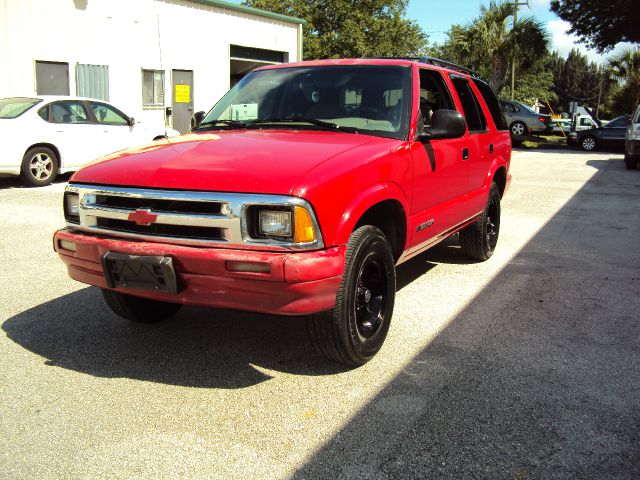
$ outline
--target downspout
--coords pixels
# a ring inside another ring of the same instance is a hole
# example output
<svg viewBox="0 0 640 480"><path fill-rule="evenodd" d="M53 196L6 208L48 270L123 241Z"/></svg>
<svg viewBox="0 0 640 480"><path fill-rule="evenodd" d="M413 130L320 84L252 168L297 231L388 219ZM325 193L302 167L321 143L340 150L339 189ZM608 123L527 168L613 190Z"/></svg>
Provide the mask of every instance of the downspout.
<svg viewBox="0 0 640 480"><path fill-rule="evenodd" d="M303 26L304 25L300 24L298 25L297 38L298 42L297 55L297 61L302 61L303 59Z"/></svg>

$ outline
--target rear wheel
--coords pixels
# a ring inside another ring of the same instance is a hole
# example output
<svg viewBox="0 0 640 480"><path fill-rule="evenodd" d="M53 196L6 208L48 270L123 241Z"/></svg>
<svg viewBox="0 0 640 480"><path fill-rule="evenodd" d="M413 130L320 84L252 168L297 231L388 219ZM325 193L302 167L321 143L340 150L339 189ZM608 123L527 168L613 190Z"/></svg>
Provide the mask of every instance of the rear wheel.
<svg viewBox="0 0 640 480"><path fill-rule="evenodd" d="M181 308L183 304L178 304L137 297L106 289L102 289L103 298L113 312L122 317L133 322L144 323L156 323L166 319L176 314Z"/></svg>
<svg viewBox="0 0 640 480"><path fill-rule="evenodd" d="M45 186L51 183L57 174L59 165L57 156L51 149L44 147L35 147L28 150L23 157L20 176L22 181L25 185L34 187Z"/></svg>
<svg viewBox="0 0 640 480"><path fill-rule="evenodd" d="M472 224L460 231L459 238L461 247L465 255L473 260L484 261L491 257L497 244L500 226L500 193L496 183L492 182L486 206L481 216Z"/></svg>
<svg viewBox="0 0 640 480"><path fill-rule="evenodd" d="M395 295L395 267L390 245L384 234L378 228L368 225L359 228L352 234L347 246L345 269L333 310L312 315L308 318L307 325L311 341L317 351L329 360L353 366L359 366L370 360L381 348L388 331L393 311Z"/></svg>

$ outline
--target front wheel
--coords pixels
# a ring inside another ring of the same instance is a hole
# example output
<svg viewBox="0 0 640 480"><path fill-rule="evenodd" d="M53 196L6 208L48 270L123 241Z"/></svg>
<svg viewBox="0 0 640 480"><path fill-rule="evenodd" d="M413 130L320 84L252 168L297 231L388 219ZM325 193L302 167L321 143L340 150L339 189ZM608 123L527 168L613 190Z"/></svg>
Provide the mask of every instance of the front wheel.
<svg viewBox="0 0 640 480"><path fill-rule="evenodd" d="M597 141L594 136L588 135L584 137L583 137L580 143L581 148L586 151L592 151L596 149L597 147Z"/></svg>
<svg viewBox="0 0 640 480"><path fill-rule="evenodd" d="M113 312L122 317L133 322L140 323L156 323L175 315L181 308L183 304L178 304L148 299L125 294L111 290L102 289L103 298Z"/></svg>
<svg viewBox="0 0 640 480"><path fill-rule="evenodd" d="M625 154L624 160L626 169L629 170L635 170L637 166L638 162L637 157L635 159L630 156L631 155Z"/></svg>
<svg viewBox="0 0 640 480"><path fill-rule="evenodd" d="M460 231L459 236L460 243L462 250L466 256L472 259L480 261L484 261L491 257L497 244L500 226L500 193L496 183L492 182L486 206L481 216L472 224Z"/></svg>
<svg viewBox="0 0 640 480"><path fill-rule="evenodd" d="M307 325L311 341L317 351L327 359L352 366L359 366L370 360L381 348L388 331L393 311L395 296L395 265L389 242L381 230L366 224L353 232L347 245L345 269L333 310L312 315L308 318Z"/></svg>

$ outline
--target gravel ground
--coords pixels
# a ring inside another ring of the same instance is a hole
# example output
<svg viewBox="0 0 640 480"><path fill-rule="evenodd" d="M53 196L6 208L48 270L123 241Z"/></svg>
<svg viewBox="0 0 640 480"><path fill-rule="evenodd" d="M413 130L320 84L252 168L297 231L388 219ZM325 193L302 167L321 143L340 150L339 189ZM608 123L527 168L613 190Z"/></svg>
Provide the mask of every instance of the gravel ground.
<svg viewBox="0 0 640 480"><path fill-rule="evenodd" d="M51 234L62 225L62 182L40 189L21 188L16 180L0 178L0 399L0 479L205 478L390 478L583 479L640 478L640 255L640 171L625 171L620 154L517 151L511 164L514 181L504 200L499 249L487 263L468 263L451 240L399 267L399 289L390 334L380 354L363 367L351 371L329 364L308 350L301 320L217 310L185 308L172 321L150 326L133 325L112 315L96 290L70 280L51 246Z"/></svg>

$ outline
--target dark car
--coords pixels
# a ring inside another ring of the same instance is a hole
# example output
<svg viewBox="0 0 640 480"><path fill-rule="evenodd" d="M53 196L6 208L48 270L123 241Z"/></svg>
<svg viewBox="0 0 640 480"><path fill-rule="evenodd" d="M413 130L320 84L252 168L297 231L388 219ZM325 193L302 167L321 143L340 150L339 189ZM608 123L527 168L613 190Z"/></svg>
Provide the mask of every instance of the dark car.
<svg viewBox="0 0 640 480"><path fill-rule="evenodd" d="M599 127L576 132L571 132L567 138L568 145L573 146L577 146L586 151L592 151L597 149L602 146L624 147L625 143L625 133L631 119L631 115L622 115Z"/></svg>

